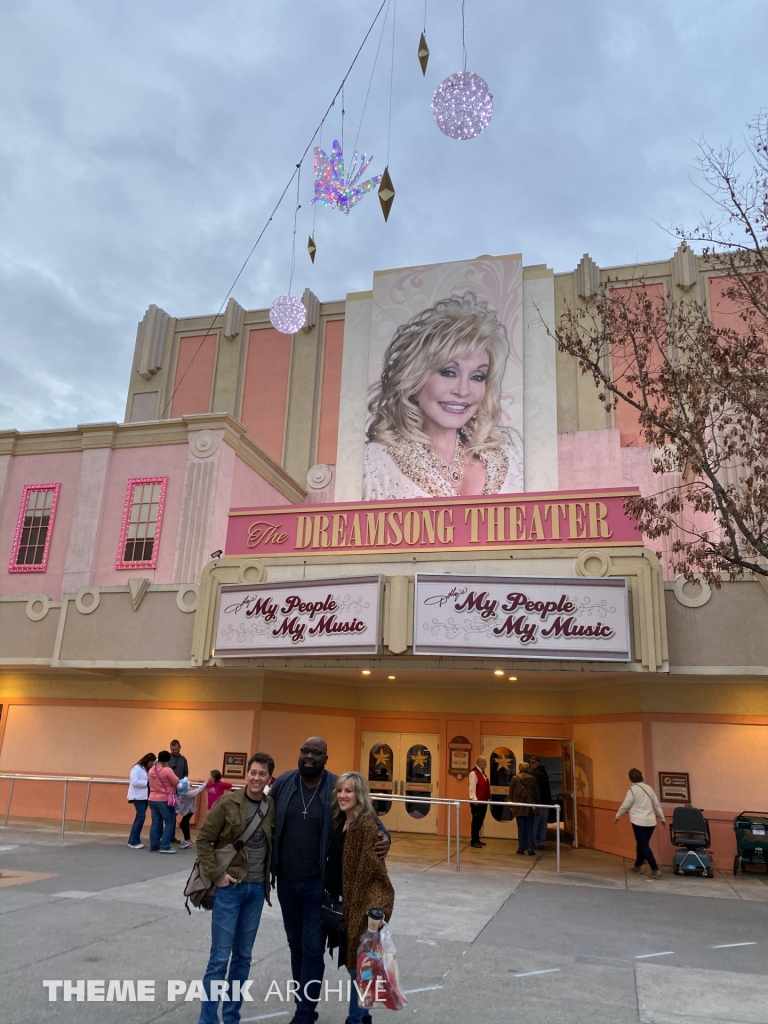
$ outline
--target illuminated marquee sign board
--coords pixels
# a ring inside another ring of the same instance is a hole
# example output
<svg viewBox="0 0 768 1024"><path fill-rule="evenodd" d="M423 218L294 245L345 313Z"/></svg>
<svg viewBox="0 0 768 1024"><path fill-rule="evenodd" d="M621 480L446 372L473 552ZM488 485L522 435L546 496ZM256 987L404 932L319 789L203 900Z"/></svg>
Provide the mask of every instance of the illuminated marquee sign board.
<svg viewBox="0 0 768 1024"><path fill-rule="evenodd" d="M622 499L639 494L637 490L616 489L591 492L559 492L450 499L423 499L322 506L295 506L254 510L238 509L230 510L225 555L272 556L346 554L381 552L422 552L446 550L533 549L540 547L607 546L643 544L635 523L627 516Z"/></svg>
<svg viewBox="0 0 768 1024"><path fill-rule="evenodd" d="M577 577L516 577L417 573L414 602L414 654L627 662L631 659L628 608L628 591L626 578L585 579Z"/></svg>
<svg viewBox="0 0 768 1024"><path fill-rule="evenodd" d="M221 585L213 644L213 657L281 656L303 654L377 654L379 650L381 577L374 575L348 578L252 585Z"/></svg>

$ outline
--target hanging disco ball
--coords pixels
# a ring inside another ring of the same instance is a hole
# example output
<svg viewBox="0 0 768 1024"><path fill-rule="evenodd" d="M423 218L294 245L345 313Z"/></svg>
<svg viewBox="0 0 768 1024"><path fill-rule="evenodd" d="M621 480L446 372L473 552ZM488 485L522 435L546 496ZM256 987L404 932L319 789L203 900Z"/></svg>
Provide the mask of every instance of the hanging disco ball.
<svg viewBox="0 0 768 1024"><path fill-rule="evenodd" d="M284 334L292 335L298 332L304 325L306 321L306 309L299 299L291 295L282 295L275 300L270 308L269 317L274 328Z"/></svg>
<svg viewBox="0 0 768 1024"><path fill-rule="evenodd" d="M434 120L441 132L452 138L462 140L473 138L480 134L489 125L493 111L493 98L487 83L478 75L468 72L460 72L450 76L442 82L434 94L432 104Z"/></svg>

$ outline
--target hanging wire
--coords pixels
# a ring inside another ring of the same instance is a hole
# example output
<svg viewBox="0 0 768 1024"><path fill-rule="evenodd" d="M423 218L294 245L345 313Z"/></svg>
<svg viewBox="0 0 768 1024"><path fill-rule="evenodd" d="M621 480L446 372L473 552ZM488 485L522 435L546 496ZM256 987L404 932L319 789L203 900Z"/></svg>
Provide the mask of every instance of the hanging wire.
<svg viewBox="0 0 768 1024"><path fill-rule="evenodd" d="M296 206L294 216L291 264L288 291L290 296L296 261L296 241L297 219L300 208L300 191L301 169L301 163L297 167L297 187Z"/></svg>
<svg viewBox="0 0 768 1024"><path fill-rule="evenodd" d="M341 82L310 139L263 227L246 257L225 296L217 312L212 318L209 327L205 330L200 344L164 406L161 417L164 418L173 399L219 317L224 309L233 291L286 195L304 160L335 104L364 47L388 1L383 0L376 13Z"/></svg>
<svg viewBox="0 0 768 1024"><path fill-rule="evenodd" d="M358 142L363 123L375 71L386 27L391 0L387 1L387 9L382 23L382 27L370 77L361 115L360 121L354 145L354 151L357 151Z"/></svg>
<svg viewBox="0 0 768 1024"><path fill-rule="evenodd" d="M467 54L465 42L465 0L462 0L461 10L462 22L462 39L463 61L463 71L466 72L467 60Z"/></svg>
<svg viewBox="0 0 768 1024"><path fill-rule="evenodd" d="M390 69L390 85L389 106L388 129L387 154L386 166L388 167L390 159L391 127L392 105L394 62L395 36L396 14L397 0L393 0L392 37L391 68Z"/></svg>
<svg viewBox="0 0 768 1024"><path fill-rule="evenodd" d="M344 152L344 125L345 113L344 90L344 86L342 83L342 94L341 127L341 145L342 155Z"/></svg>
<svg viewBox="0 0 768 1024"><path fill-rule="evenodd" d="M423 32L426 36L427 18L427 0L424 0L424 23Z"/></svg>

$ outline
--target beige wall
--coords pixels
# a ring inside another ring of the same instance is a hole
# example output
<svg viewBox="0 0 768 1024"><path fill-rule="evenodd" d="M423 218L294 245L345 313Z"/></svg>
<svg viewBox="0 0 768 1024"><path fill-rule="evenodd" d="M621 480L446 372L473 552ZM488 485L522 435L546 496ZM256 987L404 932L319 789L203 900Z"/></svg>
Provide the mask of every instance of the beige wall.
<svg viewBox="0 0 768 1024"><path fill-rule="evenodd" d="M329 755L328 770L338 773L352 769L355 763L355 717L284 711L263 710L261 716L259 747L272 755L276 763L275 774L296 768L301 745L308 737L319 735L327 741Z"/></svg>
<svg viewBox="0 0 768 1024"><path fill-rule="evenodd" d="M768 725L745 725L710 723L656 722L652 726L654 768L657 776L649 782L656 787L659 771L689 773L691 781L691 799L694 806L736 814L742 810L768 810Z"/></svg>
<svg viewBox="0 0 768 1024"><path fill-rule="evenodd" d="M224 751L250 751L253 722L253 711L230 711L23 705L12 705L8 710L8 718L0 758L0 768L4 771L32 772L61 775L89 775L109 777L127 777L133 764L146 753L167 749L172 738L179 738L194 780L204 780L213 767L221 770Z"/></svg>
<svg viewBox="0 0 768 1024"><path fill-rule="evenodd" d="M721 588L712 590L710 600L701 607L691 608L681 605L670 590L665 590L665 601L671 666L741 666L765 669L768 664L768 594L756 581L723 583Z"/></svg>
<svg viewBox="0 0 768 1024"><path fill-rule="evenodd" d="M574 724L573 732L576 760L577 796L581 799L622 802L628 787L627 773L630 768L637 767L643 770L643 753L642 726L640 722L610 722L605 723Z"/></svg>

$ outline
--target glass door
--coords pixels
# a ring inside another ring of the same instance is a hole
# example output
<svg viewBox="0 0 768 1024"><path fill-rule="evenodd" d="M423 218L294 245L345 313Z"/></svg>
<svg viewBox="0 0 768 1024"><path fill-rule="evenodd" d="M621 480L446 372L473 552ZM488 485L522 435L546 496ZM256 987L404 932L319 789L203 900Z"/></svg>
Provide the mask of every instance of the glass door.
<svg viewBox="0 0 768 1024"><path fill-rule="evenodd" d="M411 801L396 801L386 798L393 795L420 798L439 795L439 736L430 734L369 732L363 734L361 767L374 797L374 807L388 829L392 831L437 833L437 806L421 802L418 798Z"/></svg>
<svg viewBox="0 0 768 1024"><path fill-rule="evenodd" d="M502 804L509 799L509 787L523 753L523 736L481 736L481 752L488 762L487 772L491 788L491 801ZM504 806L494 807L492 802L484 822L483 835L492 838L510 838L517 839L517 829L513 819L513 808Z"/></svg>

